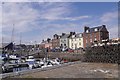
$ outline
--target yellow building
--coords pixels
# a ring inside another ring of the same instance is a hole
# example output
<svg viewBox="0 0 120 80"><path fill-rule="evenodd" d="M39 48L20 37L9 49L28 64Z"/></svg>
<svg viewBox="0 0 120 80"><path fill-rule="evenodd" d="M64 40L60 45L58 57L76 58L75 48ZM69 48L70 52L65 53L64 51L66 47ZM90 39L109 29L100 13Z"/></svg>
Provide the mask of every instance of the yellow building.
<svg viewBox="0 0 120 80"><path fill-rule="evenodd" d="M83 48L83 37L82 33L77 33L79 34L75 34L69 37L69 48L74 49Z"/></svg>

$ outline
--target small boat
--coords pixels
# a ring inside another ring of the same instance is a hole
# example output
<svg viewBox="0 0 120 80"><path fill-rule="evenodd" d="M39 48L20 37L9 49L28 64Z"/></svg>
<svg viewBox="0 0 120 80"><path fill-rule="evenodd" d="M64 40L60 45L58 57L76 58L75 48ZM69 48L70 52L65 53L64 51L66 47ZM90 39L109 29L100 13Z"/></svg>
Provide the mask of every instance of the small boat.
<svg viewBox="0 0 120 80"><path fill-rule="evenodd" d="M60 60L57 58L53 60L50 60L50 62L54 65L59 65L60 64Z"/></svg>
<svg viewBox="0 0 120 80"><path fill-rule="evenodd" d="M29 66L29 70L30 69L41 67L39 65L33 57L34 56L29 56L27 60L26 58L26 62Z"/></svg>
<svg viewBox="0 0 120 80"><path fill-rule="evenodd" d="M43 66L41 66L41 68L52 67L53 66L51 62L45 62Z"/></svg>
<svg viewBox="0 0 120 80"><path fill-rule="evenodd" d="M2 64L2 73L4 73L13 72L13 68L17 66L18 65L14 64L4 63L6 64Z"/></svg>

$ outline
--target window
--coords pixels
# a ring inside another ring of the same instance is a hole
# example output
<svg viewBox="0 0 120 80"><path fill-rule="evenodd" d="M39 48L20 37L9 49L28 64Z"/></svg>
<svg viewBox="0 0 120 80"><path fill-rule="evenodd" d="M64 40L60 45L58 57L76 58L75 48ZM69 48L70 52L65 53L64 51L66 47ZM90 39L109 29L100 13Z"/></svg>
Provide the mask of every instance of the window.
<svg viewBox="0 0 120 80"><path fill-rule="evenodd" d="M63 40L60 41L63 42Z"/></svg>
<svg viewBox="0 0 120 80"><path fill-rule="evenodd" d="M88 35L86 35L86 40L88 37Z"/></svg>
<svg viewBox="0 0 120 80"><path fill-rule="evenodd" d="M92 39L90 39L90 42L92 42Z"/></svg>
<svg viewBox="0 0 120 80"><path fill-rule="evenodd" d="M76 37L74 36L76 35L72 35L72 38Z"/></svg>
<svg viewBox="0 0 120 80"><path fill-rule="evenodd" d="M97 31L97 28L95 28L94 31Z"/></svg>
<svg viewBox="0 0 120 80"><path fill-rule="evenodd" d="M90 34L90 38L92 38L92 34Z"/></svg>
<svg viewBox="0 0 120 80"><path fill-rule="evenodd" d="M101 31L100 34L101 38L103 35Z"/></svg>
<svg viewBox="0 0 120 80"><path fill-rule="evenodd" d="M86 33L88 33L88 30L86 30Z"/></svg>
<svg viewBox="0 0 120 80"><path fill-rule="evenodd" d="M96 38L96 34L94 34L95 39Z"/></svg>
<svg viewBox="0 0 120 80"><path fill-rule="evenodd" d="M73 47L73 42L72 45Z"/></svg>
<svg viewBox="0 0 120 80"><path fill-rule="evenodd" d="M86 42L87 44L87 39Z"/></svg>
<svg viewBox="0 0 120 80"><path fill-rule="evenodd" d="M63 45L66 46L66 44Z"/></svg>
<svg viewBox="0 0 120 80"><path fill-rule="evenodd" d="M77 49L77 44L75 44L75 49Z"/></svg>
<svg viewBox="0 0 120 80"><path fill-rule="evenodd" d="M95 37L95 42L97 40Z"/></svg>
<svg viewBox="0 0 120 80"><path fill-rule="evenodd" d="M78 44L81 45L81 42Z"/></svg>
<svg viewBox="0 0 120 80"><path fill-rule="evenodd" d="M79 40L81 40L80 38Z"/></svg>
<svg viewBox="0 0 120 80"><path fill-rule="evenodd" d="M82 34L79 34L79 37L82 37Z"/></svg>

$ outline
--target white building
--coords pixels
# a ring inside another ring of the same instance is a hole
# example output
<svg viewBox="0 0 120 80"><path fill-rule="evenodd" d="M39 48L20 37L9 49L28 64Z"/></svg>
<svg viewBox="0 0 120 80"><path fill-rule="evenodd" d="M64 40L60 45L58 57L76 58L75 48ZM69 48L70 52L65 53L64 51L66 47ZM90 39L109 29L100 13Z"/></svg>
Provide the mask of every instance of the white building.
<svg viewBox="0 0 120 80"><path fill-rule="evenodd" d="M83 48L83 37L82 33L77 33L79 34L75 34L69 37L69 48L73 49L82 48Z"/></svg>
<svg viewBox="0 0 120 80"><path fill-rule="evenodd" d="M69 48L69 38L70 34L68 34L62 33L62 35L60 39L60 47L64 49L67 48Z"/></svg>
<svg viewBox="0 0 120 80"><path fill-rule="evenodd" d="M70 34L68 34L62 33L62 35L60 39L60 45L62 49L71 48L69 49L74 49L83 48L83 34L81 33L76 34L75 32L70 32Z"/></svg>

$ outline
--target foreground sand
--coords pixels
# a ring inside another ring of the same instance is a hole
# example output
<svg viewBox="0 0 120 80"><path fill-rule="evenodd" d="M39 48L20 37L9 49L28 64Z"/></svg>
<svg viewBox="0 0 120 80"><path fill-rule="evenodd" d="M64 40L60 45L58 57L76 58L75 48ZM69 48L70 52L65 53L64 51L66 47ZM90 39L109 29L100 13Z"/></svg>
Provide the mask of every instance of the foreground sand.
<svg viewBox="0 0 120 80"><path fill-rule="evenodd" d="M77 63L75 64L74 64L58 68L45 71L38 72L27 74L25 74L20 76L16 76L16 78L118 78L118 66L117 64L113 64L99 63Z"/></svg>

